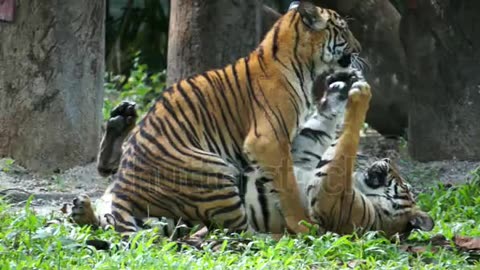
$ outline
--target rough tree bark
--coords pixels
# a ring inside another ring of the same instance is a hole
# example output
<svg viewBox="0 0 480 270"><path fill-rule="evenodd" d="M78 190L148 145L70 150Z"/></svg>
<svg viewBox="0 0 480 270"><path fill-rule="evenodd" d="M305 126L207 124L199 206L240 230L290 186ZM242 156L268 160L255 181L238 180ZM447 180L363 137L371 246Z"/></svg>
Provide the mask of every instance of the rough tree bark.
<svg viewBox="0 0 480 270"><path fill-rule="evenodd" d="M402 19L401 35L405 48L409 65L410 89L409 134L409 151L413 158L422 161L450 159L456 158L460 160L480 160L480 55L480 18L478 14L480 7L480 1L474 0L451 1L447 0L429 0L421 1L409 0L409 9Z"/></svg>
<svg viewBox="0 0 480 270"><path fill-rule="evenodd" d="M16 20L12 23L0 23L0 156L11 157L29 169L36 171L47 172L57 169L64 169L94 160L98 145L102 118L101 110L103 102L104 50L104 1L90 0L77 1L73 0L52 1L32 0L17 0Z"/></svg>
<svg viewBox="0 0 480 270"><path fill-rule="evenodd" d="M262 1L254 0L177 0L171 2L167 66L167 84L171 84L183 78L214 68L218 68L233 62L240 57L245 56L257 46L262 35Z"/></svg>
<svg viewBox="0 0 480 270"><path fill-rule="evenodd" d="M394 136L404 135L408 124L408 80L405 54L398 33L401 16L389 0L316 0L316 4L334 9L344 16L351 18L349 25L355 35L361 43L363 50L361 54L368 62L370 67L365 73L367 79L372 86L373 95L366 122L383 135Z"/></svg>

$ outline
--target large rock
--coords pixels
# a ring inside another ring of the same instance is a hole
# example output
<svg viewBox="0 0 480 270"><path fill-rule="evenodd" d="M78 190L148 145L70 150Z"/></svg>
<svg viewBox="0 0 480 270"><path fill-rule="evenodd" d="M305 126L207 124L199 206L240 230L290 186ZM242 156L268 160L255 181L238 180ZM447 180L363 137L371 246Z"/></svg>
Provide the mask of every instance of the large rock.
<svg viewBox="0 0 480 270"><path fill-rule="evenodd" d="M448 159L469 160L480 160L480 49L480 18L478 14L480 7L480 1L474 0L451 1L447 0L410 0L408 12L403 16L402 21L401 36L406 49L409 66L410 88L409 139L409 152L413 158L422 161L444 160Z"/></svg>

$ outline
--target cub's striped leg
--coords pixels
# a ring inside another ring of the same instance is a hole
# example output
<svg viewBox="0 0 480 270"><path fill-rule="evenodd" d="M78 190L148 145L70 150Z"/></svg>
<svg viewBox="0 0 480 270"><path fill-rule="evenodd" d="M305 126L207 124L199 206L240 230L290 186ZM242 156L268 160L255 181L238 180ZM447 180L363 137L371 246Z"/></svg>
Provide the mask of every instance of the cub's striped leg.
<svg viewBox="0 0 480 270"><path fill-rule="evenodd" d="M348 93L352 86L352 84L362 78L361 72L353 71L347 72L337 72L327 77L327 83L328 87L325 92L323 97L320 102L316 107L313 113L299 129L298 133L292 143L292 152L295 168L300 168L306 171L313 171L322 159L322 156L335 139L338 126L343 123L346 106L348 97Z"/></svg>
<svg viewBox="0 0 480 270"><path fill-rule="evenodd" d="M363 224L364 220L374 220L374 211L366 211L365 204L359 203L362 199L360 194L354 189L353 174L359 142L361 129L365 119L371 97L370 86L364 81L359 81L354 83L349 93L347 108L345 113L344 126L343 131L336 144L333 144L322 157L322 161L315 175L318 179L311 189L308 195L310 207L309 206L310 215L315 221L328 230L340 233L350 233L354 231L356 227L367 227L372 224ZM364 215L370 215L368 218Z"/></svg>
<svg viewBox="0 0 480 270"><path fill-rule="evenodd" d="M343 131L335 147L335 152L332 160L329 164L328 168L326 181L324 181L324 188L328 191L344 190L351 191L353 187L353 174L360 138L360 132L364 123L369 106L371 95L370 86L365 82L357 82L352 85L352 88L349 93L347 108L345 115L344 126Z"/></svg>

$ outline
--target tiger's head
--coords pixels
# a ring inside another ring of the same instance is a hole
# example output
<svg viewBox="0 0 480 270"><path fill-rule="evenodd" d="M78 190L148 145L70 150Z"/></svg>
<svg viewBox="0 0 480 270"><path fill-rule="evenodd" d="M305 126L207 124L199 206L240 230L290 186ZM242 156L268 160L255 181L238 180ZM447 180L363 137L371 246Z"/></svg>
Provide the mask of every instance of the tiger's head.
<svg viewBox="0 0 480 270"><path fill-rule="evenodd" d="M356 177L356 188L359 190L371 201L380 217L376 221L376 229L382 231L388 236L392 236L398 233L401 238L407 238L413 229L428 231L432 230L434 226L434 221L427 213L423 211L417 206L409 184L401 177L397 169L390 159L386 158L371 164L365 172Z"/></svg>
<svg viewBox="0 0 480 270"><path fill-rule="evenodd" d="M316 76L327 71L339 71L344 70L352 64L353 55L357 54L361 51L361 46L350 30L346 21L339 14L332 10L318 7L311 3L303 1L289 10L275 25L264 41L261 45L262 48L271 48L273 58L285 66L291 66L301 72L302 66L307 66L312 75Z"/></svg>

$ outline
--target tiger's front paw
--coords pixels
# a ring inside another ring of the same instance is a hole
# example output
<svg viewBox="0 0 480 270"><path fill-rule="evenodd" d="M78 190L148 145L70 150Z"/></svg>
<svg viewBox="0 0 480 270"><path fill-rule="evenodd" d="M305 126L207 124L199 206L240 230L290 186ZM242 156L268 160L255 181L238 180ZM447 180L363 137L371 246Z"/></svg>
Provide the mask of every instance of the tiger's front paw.
<svg viewBox="0 0 480 270"><path fill-rule="evenodd" d="M309 233L309 229L306 226L302 225L300 221L303 220L307 220L305 219L301 219L293 217L285 217L286 226L289 232L298 234L299 233L305 234Z"/></svg>
<svg viewBox="0 0 480 270"><path fill-rule="evenodd" d="M86 226L90 225L96 227L100 224L95 214L94 210L92 206L91 201L88 195L83 194L76 197L73 201L73 205L70 216L74 222L81 226Z"/></svg>
<svg viewBox="0 0 480 270"><path fill-rule="evenodd" d="M371 91L370 85L365 81L358 81L354 83L353 84L351 90L350 90L348 95L349 100L352 104L365 105L368 107L368 103L369 103L372 96Z"/></svg>

